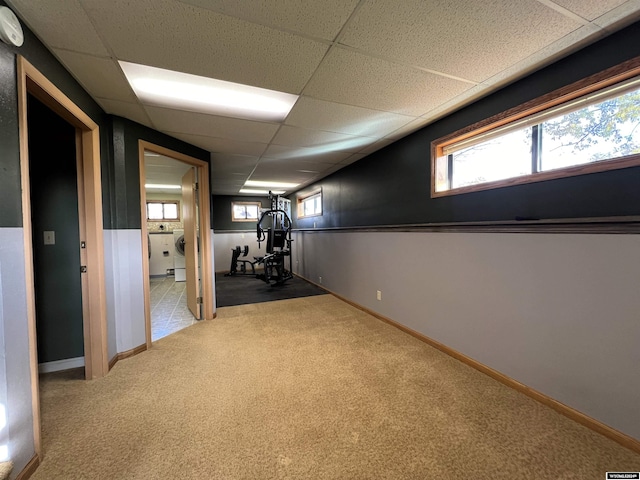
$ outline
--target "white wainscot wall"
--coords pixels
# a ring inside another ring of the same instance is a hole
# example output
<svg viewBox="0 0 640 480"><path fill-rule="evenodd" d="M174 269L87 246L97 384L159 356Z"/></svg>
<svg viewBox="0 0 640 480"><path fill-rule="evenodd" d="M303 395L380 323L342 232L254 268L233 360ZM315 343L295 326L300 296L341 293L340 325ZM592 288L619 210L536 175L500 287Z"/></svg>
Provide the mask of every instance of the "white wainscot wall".
<svg viewBox="0 0 640 480"><path fill-rule="evenodd" d="M25 265L24 232L23 228L0 228L0 328L0 345L2 349L0 353L0 402L4 408L6 423L0 432L0 448L7 447L9 457L14 463L14 475L22 470L35 454L30 366Z"/></svg>
<svg viewBox="0 0 640 480"><path fill-rule="evenodd" d="M145 328L144 297L143 278L141 231L134 229L104 231L106 299L107 303L109 358L113 358L116 353L126 352L146 343Z"/></svg>
<svg viewBox="0 0 640 480"><path fill-rule="evenodd" d="M174 254L176 250L173 233L150 233L149 238L150 257L149 260L149 276L160 276L167 275L167 271L170 269L174 269Z"/></svg>
<svg viewBox="0 0 640 480"><path fill-rule="evenodd" d="M316 283L321 279L324 287L427 336L612 427L640 440L640 349L637 342L640 334L640 235L370 232L298 232L294 244L296 273ZM382 292L382 301L376 299L377 290Z"/></svg>

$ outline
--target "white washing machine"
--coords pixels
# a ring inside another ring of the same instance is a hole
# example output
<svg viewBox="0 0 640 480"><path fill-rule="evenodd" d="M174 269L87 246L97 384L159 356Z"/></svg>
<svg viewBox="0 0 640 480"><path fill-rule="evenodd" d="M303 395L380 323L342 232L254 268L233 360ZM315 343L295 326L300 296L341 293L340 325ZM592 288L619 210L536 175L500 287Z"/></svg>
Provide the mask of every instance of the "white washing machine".
<svg viewBox="0 0 640 480"><path fill-rule="evenodd" d="M186 281L185 259L184 246L184 230L173 230L173 236L175 249L174 258L174 274L176 282L181 282Z"/></svg>

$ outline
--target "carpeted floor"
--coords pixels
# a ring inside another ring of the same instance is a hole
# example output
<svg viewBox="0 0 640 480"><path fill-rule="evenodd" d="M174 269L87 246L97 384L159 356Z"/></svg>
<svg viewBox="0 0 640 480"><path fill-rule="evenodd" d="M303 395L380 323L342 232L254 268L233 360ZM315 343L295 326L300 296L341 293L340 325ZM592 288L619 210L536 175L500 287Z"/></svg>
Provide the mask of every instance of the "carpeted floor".
<svg viewBox="0 0 640 480"><path fill-rule="evenodd" d="M595 480L604 479L607 471L640 471L640 456L597 434L388 325L328 295L218 309L218 319L197 324L155 342L152 350L122 361L105 378L87 382L63 375L49 375L41 382L44 460L32 479L388 479Z"/></svg>
<svg viewBox="0 0 640 480"><path fill-rule="evenodd" d="M298 277L287 280L284 284L272 286L252 276L239 276L226 277L221 273L217 273L215 278L216 288L216 303L217 307L222 307L265 302L310 296L326 294L326 292L318 287Z"/></svg>

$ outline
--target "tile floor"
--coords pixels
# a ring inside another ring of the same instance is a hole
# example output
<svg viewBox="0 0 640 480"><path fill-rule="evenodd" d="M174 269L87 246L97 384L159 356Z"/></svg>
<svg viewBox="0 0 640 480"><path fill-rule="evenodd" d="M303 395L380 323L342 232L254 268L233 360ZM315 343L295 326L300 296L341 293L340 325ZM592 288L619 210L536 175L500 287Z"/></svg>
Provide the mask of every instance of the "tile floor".
<svg viewBox="0 0 640 480"><path fill-rule="evenodd" d="M155 277L150 279L151 320L152 342L178 331L197 322L195 318L188 309L186 303L186 282L175 282L174 277Z"/></svg>

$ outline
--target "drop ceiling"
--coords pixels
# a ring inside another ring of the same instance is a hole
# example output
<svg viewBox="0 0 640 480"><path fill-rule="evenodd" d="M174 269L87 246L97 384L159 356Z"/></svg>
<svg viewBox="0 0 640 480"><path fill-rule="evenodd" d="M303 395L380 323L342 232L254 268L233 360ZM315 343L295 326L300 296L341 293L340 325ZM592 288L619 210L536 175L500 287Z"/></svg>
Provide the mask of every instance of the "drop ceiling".
<svg viewBox="0 0 640 480"><path fill-rule="evenodd" d="M640 18L640 0L413 0L56 0L8 0L9 4L106 112L131 119L211 152L211 192L222 195L236 195L246 180L295 182L303 186L325 177L462 106ZM139 101L118 64L120 60L291 93L301 97L283 122L259 122L160 107Z"/></svg>
<svg viewBox="0 0 640 480"><path fill-rule="evenodd" d="M165 186L181 187L184 174L192 167L185 163L163 155L152 152L145 151L145 184L158 185L163 185L165 188L145 188L147 194L181 195L181 188L167 188Z"/></svg>

